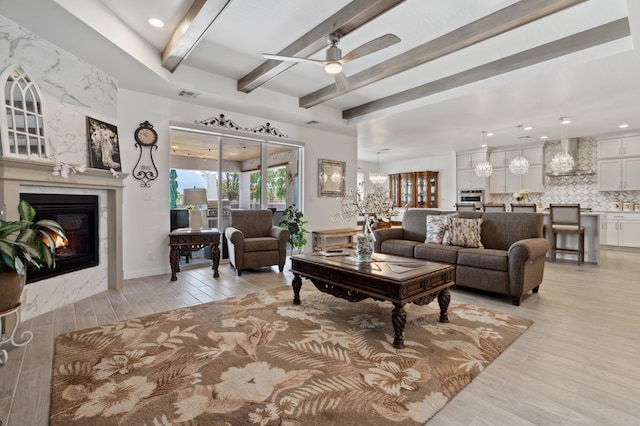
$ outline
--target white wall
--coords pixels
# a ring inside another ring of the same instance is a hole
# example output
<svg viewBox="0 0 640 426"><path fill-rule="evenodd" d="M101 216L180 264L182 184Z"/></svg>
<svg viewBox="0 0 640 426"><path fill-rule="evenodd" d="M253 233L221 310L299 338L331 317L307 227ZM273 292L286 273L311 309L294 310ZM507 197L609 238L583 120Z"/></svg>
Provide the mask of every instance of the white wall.
<svg viewBox="0 0 640 426"><path fill-rule="evenodd" d="M177 121L190 123L222 113L236 122L254 126L268 121L288 136L288 140L304 142L304 163L301 170L304 176L303 199L303 210L309 223L306 227L309 231L355 225L355 220L349 225L332 222L331 218L339 206L334 198L319 198L318 193L318 159L323 158L347 162L347 187L355 187L357 168L357 149L355 137L334 134L270 120L266 117L254 117L228 111L208 108L180 101L157 97L133 91L120 89L118 95L118 126L123 171L131 172L138 157L132 132L146 119L153 125L159 136L158 150L153 152L155 163L159 170L159 178L148 188L141 188L138 181L131 176L125 180L124 201L124 279L170 273L169 260L169 160L170 156L169 135L169 121ZM310 234L307 248L310 249Z"/></svg>

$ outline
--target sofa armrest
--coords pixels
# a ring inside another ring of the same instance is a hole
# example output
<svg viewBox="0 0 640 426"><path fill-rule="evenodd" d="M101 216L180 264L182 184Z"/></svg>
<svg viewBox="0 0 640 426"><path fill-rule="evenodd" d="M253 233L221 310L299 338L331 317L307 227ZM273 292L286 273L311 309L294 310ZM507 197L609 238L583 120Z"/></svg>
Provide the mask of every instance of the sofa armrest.
<svg viewBox="0 0 640 426"><path fill-rule="evenodd" d="M241 245L243 245L244 241L244 236L243 232L236 228L230 226L225 229L225 236L229 242L236 246Z"/></svg>
<svg viewBox="0 0 640 426"><path fill-rule="evenodd" d="M549 250L550 246L545 238L531 238L520 240L512 244L509 249L509 258L510 268L512 262L523 263L533 260L541 256L544 257Z"/></svg>
<svg viewBox="0 0 640 426"><path fill-rule="evenodd" d="M288 229L282 227L273 226L270 230L270 236L279 240L284 240L286 244L287 241L288 242L290 235Z"/></svg>
<svg viewBox="0 0 640 426"><path fill-rule="evenodd" d="M381 245L383 241L391 239L402 239L404 234L403 228L385 228L374 230L373 234L375 239L374 244L374 251L378 253L381 252Z"/></svg>

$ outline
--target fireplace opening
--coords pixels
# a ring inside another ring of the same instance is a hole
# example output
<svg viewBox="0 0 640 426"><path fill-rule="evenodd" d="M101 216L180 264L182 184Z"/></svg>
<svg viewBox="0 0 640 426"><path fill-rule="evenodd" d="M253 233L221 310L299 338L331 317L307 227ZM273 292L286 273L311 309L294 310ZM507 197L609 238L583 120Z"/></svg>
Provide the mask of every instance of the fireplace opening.
<svg viewBox="0 0 640 426"><path fill-rule="evenodd" d="M98 195L42 194L22 193L20 198L30 203L36 211L35 220L46 219L54 220L60 224L64 230L67 240L56 238L55 262L56 268L49 268L45 265L41 269L29 268L27 274L27 284L75 271L99 265L98 200Z"/></svg>

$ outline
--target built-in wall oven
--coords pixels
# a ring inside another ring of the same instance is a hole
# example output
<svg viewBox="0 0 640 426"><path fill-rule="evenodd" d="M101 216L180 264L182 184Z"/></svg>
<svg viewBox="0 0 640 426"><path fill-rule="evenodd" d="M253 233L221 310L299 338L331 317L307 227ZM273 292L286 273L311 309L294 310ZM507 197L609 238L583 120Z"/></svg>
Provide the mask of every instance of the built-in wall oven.
<svg viewBox="0 0 640 426"><path fill-rule="evenodd" d="M480 189L467 189L463 190L459 190L458 203L474 203L476 208L477 209L481 209L484 202L484 190Z"/></svg>

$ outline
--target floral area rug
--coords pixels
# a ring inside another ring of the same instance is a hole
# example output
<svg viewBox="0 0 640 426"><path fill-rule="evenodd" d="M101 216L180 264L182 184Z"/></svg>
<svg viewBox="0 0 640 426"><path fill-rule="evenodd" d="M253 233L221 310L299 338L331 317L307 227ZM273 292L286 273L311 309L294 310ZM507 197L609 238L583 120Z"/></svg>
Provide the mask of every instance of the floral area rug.
<svg viewBox="0 0 640 426"><path fill-rule="evenodd" d="M449 311L450 324L438 323L439 309L436 301L427 306L406 305L405 350L392 347L391 303L369 300L351 303L320 292L306 280L301 289L302 305L292 305L293 291L289 286L60 335L56 338L50 414L51 425L381 425L419 425L429 419L531 325L531 321L452 301Z"/></svg>

